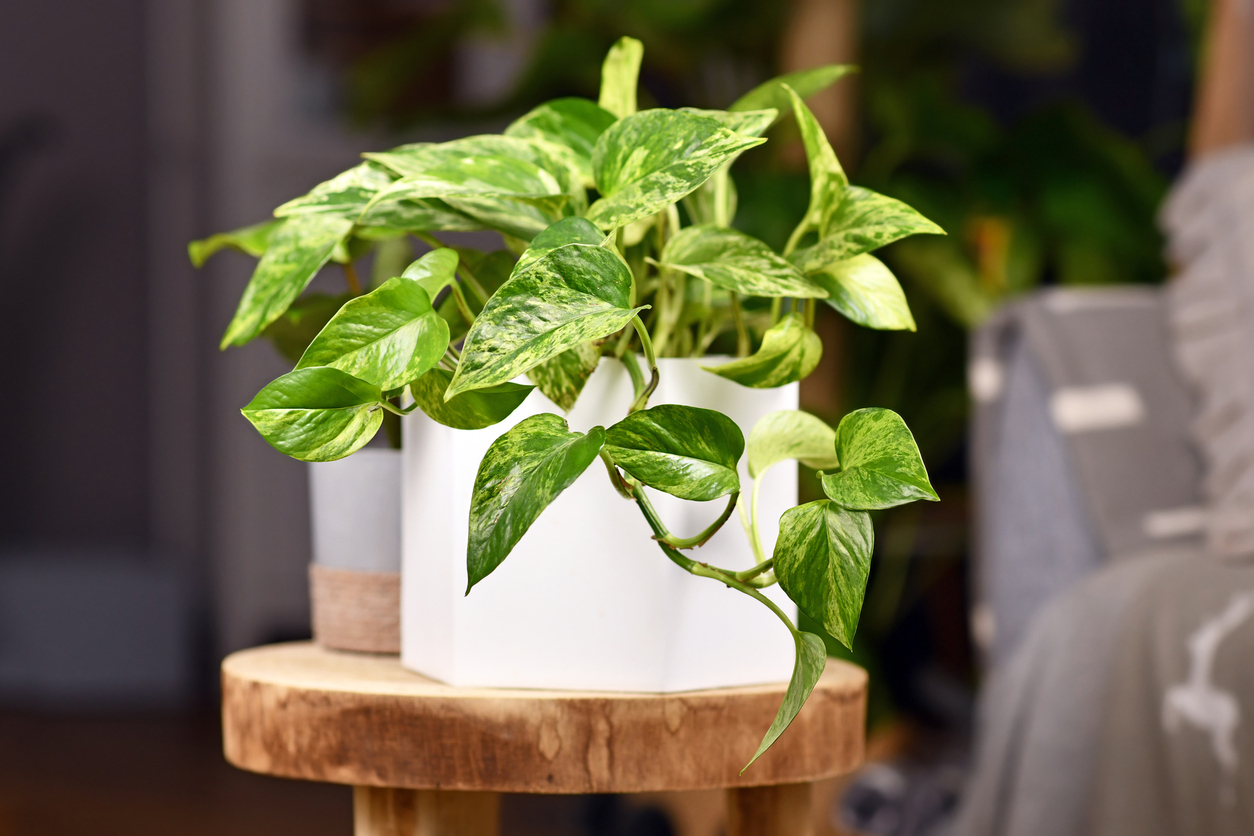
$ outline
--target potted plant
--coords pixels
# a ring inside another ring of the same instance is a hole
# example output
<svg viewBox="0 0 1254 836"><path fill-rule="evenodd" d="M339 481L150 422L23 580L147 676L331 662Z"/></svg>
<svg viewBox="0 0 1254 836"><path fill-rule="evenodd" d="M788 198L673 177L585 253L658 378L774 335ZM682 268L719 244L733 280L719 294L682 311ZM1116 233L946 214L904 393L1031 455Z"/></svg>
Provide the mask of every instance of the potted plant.
<svg viewBox="0 0 1254 836"><path fill-rule="evenodd" d="M901 288L871 250L911 234L943 231L903 203L850 184L804 99L848 69L834 66L788 75L757 87L726 111L635 109L641 44L624 37L606 57L599 101L560 98L526 113L503 133L363 154L366 161L281 207L263 259L286 267L253 277L222 344L247 342L280 317L324 263L356 242L413 234L435 249L395 277L343 304L309 345L293 370L265 387L242 412L278 450L307 461L339 460L365 445L388 414L406 416L402 660L410 667L460 683L475 657L501 646L535 666L555 662L553 678L519 681L511 670L489 685L572 685L572 673L642 669L638 691L693 681L672 677L675 657L699 667L710 657L748 666L750 681L758 681L756 623L745 641L725 639L745 616L719 614L741 597L784 623L792 646L791 677L783 702L754 759L788 726L820 676L827 656L821 637L798 630L788 612L794 604L848 646L856 629L874 540L868 511L936 497L908 427L888 409L860 409L834 428L796 409L796 383L816 367L823 348L811 325L821 303L870 328L914 328ZM811 202L782 253L732 227L737 195L728 168L785 112L795 116L810 164ZM795 469L796 460L821 470L824 499L795 507L795 478L771 491L766 471ZM433 232L495 229L509 249L490 255L444 247ZM716 608L685 606L697 587L715 594ZM763 525L763 504L780 514L777 534ZM721 531L738 510L745 539ZM673 657L666 648L687 641L699 652ZM742 556L738 566L711 556Z"/></svg>

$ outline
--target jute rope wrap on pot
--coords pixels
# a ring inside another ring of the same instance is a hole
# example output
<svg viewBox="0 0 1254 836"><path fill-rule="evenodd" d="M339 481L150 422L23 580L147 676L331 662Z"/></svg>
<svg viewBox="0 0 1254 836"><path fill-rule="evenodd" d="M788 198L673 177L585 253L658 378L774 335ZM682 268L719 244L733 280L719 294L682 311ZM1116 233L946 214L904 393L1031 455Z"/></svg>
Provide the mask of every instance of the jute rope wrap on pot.
<svg viewBox="0 0 1254 836"><path fill-rule="evenodd" d="M309 568L312 626L315 641L322 646L334 649L381 653L400 653L400 573L366 572L333 568L311 564Z"/></svg>

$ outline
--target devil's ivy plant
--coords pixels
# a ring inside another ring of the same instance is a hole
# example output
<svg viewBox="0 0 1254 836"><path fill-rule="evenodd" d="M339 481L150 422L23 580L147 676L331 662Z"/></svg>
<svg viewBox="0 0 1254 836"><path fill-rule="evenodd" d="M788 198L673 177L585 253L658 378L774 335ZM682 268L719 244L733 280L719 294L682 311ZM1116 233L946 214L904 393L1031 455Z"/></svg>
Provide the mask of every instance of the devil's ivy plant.
<svg viewBox="0 0 1254 836"><path fill-rule="evenodd" d="M405 145L379 154L276 209L276 219L192 244L196 263L229 245L261 259L221 342L239 346L278 327L301 352L293 370L266 386L242 411L273 447L300 460L328 461L349 455L371 440L386 414L418 410L450 428L481 429L506 419L535 388L568 411L600 361L623 362L633 381L635 400L621 422L579 434L557 413L523 419L493 442L480 465L470 506L467 592L503 562L534 520L599 457L618 493L638 506L659 548L676 566L754 597L780 617L795 640L796 664L782 704L753 759L766 750L794 718L824 670L826 652L820 637L801 631L760 589L778 582L799 608L848 646L857 626L874 544L869 511L936 497L909 429L888 409L863 409L847 415L835 430L803 411L766 415L748 435L722 413L686 405L648 406L659 379L657 356L702 357L725 345L739 356L706 370L749 387L778 387L812 373L824 349L812 326L821 303L870 328L915 328L897 279L869 251L909 235L943 231L905 204L851 184L804 99L844 75L845 66L822 67L767 82L725 110L635 110L641 44L624 37L606 58L599 102L567 97L539 106L496 135ZM736 189L728 168L787 112L796 118L810 167L811 203L782 253L734 228ZM773 555L763 553L757 509L758 484L772 464L792 459L821 470L825 498L784 513ZM726 498L725 510L706 530L686 539L670 532L650 501L646 487L696 502ZM747 569L715 567L687 555L715 535L737 508L758 563ZM413 235L433 251L367 290L356 277L354 261ZM436 233L468 230L499 231L507 249L490 254L443 246ZM312 278L331 260L344 265L348 288L344 297L304 294ZM747 450L751 487L744 502L737 464Z"/></svg>

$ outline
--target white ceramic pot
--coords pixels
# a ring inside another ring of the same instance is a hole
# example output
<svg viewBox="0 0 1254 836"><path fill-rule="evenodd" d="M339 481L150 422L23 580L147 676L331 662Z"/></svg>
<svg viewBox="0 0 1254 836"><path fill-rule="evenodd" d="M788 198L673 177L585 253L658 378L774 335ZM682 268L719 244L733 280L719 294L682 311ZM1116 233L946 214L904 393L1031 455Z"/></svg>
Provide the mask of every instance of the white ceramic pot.
<svg viewBox="0 0 1254 836"><path fill-rule="evenodd" d="M408 668L452 685L648 692L682 691L788 680L794 655L789 632L763 604L709 579L694 577L671 563L650 538L651 531L635 504L618 496L598 460L546 509L499 567L465 596L469 505L478 464L489 445L515 423L540 412L562 413L536 390L507 421L480 431L452 430L417 412L404 420L403 480L402 663ZM717 364L720 358L660 360L661 383L649 404L678 403L715 409L730 416L747 436L757 419L773 410L797 408L798 386L752 390L701 370L698 363ZM568 419L573 430L612 425L626 415L633 394L624 365L606 358L593 375ZM766 474L759 501L764 548L771 553L781 513L796 504L796 464L781 463ZM727 499L693 504L653 490L650 496L670 531L690 537L718 517ZM704 562L739 570L754 565L753 554L737 515L705 546L690 553ZM776 585L765 592L789 614L797 611ZM743 458L740 477L747 491L749 482Z"/></svg>
<svg viewBox="0 0 1254 836"><path fill-rule="evenodd" d="M397 653L400 645L399 611L401 548L401 451L382 448L366 448L343 460L309 465L313 562L310 567L311 617L315 640L327 647L348 650Z"/></svg>

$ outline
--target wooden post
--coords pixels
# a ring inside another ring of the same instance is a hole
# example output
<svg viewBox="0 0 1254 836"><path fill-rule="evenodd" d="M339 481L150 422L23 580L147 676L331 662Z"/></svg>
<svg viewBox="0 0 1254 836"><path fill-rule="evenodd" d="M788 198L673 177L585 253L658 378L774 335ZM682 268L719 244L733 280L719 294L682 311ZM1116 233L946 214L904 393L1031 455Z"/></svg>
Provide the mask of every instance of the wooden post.
<svg viewBox="0 0 1254 836"><path fill-rule="evenodd" d="M814 830L810 815L810 783L771 786L731 789L727 790L728 836L813 836Z"/></svg>
<svg viewBox="0 0 1254 836"><path fill-rule="evenodd" d="M469 792L396 789L358 786L354 788L354 836L497 836L499 829L499 794L492 792Z"/></svg>

